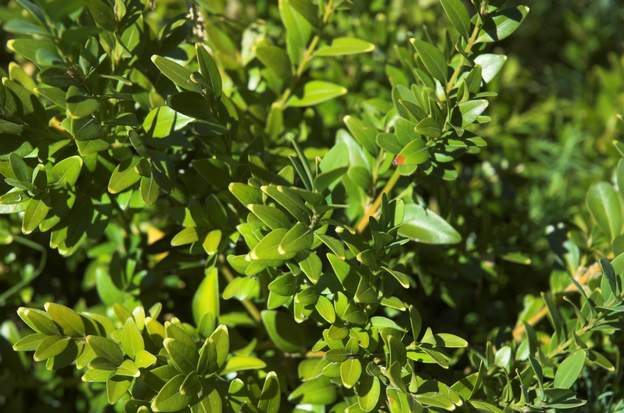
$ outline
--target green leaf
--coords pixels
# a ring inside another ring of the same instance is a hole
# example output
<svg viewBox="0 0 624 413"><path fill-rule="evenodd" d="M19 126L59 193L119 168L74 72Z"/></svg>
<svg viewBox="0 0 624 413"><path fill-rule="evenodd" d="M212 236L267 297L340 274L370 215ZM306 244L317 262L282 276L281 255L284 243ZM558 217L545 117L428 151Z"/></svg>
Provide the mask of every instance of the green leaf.
<svg viewBox="0 0 624 413"><path fill-rule="evenodd" d="M264 383L258 402L258 409L264 413L278 413L280 408L281 399L280 384L276 372L269 372L266 377Z"/></svg>
<svg viewBox="0 0 624 413"><path fill-rule="evenodd" d="M88 345L89 345L96 355L105 359L117 366L123 361L123 354L119 345L113 341L105 337L95 336L87 336L86 339Z"/></svg>
<svg viewBox="0 0 624 413"><path fill-rule="evenodd" d="M120 366L116 369L115 374L120 376L131 377L140 377L140 372L136 364L132 361L127 359L122 362Z"/></svg>
<svg viewBox="0 0 624 413"><path fill-rule="evenodd" d="M202 395L202 383L199 378L196 372L192 371L192 372L188 373L180 387L181 394L189 396L194 398L198 395Z"/></svg>
<svg viewBox="0 0 624 413"><path fill-rule="evenodd" d="M108 191L113 194L116 194L122 192L137 183L141 177L136 168L139 159L136 159L131 162L124 164L118 164L113 171L108 183Z"/></svg>
<svg viewBox="0 0 624 413"><path fill-rule="evenodd" d="M279 228L272 231L261 239L248 255L250 260L279 260L281 256L279 249L280 242L288 231L286 228Z"/></svg>
<svg viewBox="0 0 624 413"><path fill-rule="evenodd" d="M492 413L505 413L500 409L492 404L483 401L475 400L470 400L470 404L476 409L480 411Z"/></svg>
<svg viewBox="0 0 624 413"><path fill-rule="evenodd" d="M320 174L315 178L314 182L314 186L316 190L320 193L322 193L329 189L341 178L348 172L349 168L347 167L340 167Z"/></svg>
<svg viewBox="0 0 624 413"><path fill-rule="evenodd" d="M419 336L422 328L422 318L419 312L414 306L410 306L409 309L410 323L412 334L414 341L418 341Z"/></svg>
<svg viewBox="0 0 624 413"><path fill-rule="evenodd" d="M362 367L359 359L352 358L354 359L348 359L342 362L340 366L340 375L343 386L349 389L353 387L358 381L362 372Z"/></svg>
<svg viewBox="0 0 624 413"><path fill-rule="evenodd" d="M51 318L46 312L32 308L20 307L17 312L20 318L34 331L45 335L59 335L59 330Z"/></svg>
<svg viewBox="0 0 624 413"><path fill-rule="evenodd" d="M48 337L44 334L36 333L32 333L34 334L29 334L21 338L12 345L14 351L35 351L39 346L42 342L44 340Z"/></svg>
<svg viewBox="0 0 624 413"><path fill-rule="evenodd" d="M544 390L544 393L542 405L556 410L571 409L585 405L587 403L585 400L581 400L576 397L576 393L572 390L566 389L549 388Z"/></svg>
<svg viewBox="0 0 624 413"><path fill-rule="evenodd" d="M62 353L68 346L71 339L70 337L51 336L47 336L39 345L33 357L35 361L44 361L52 357L54 357Z"/></svg>
<svg viewBox="0 0 624 413"><path fill-rule="evenodd" d="M296 66L301 63L307 46L308 41L312 32L312 27L308 21L293 7L290 0L279 0L278 5L281 18L286 31L286 37L287 51L291 62Z"/></svg>
<svg viewBox="0 0 624 413"><path fill-rule="evenodd" d="M383 266L382 268L396 279L403 288L410 288L410 278L405 274L401 272Z"/></svg>
<svg viewBox="0 0 624 413"><path fill-rule="evenodd" d="M578 350L566 357L566 358L558 367L555 375L553 384L555 388L563 389L567 389L571 388L578 378L583 370L587 354L585 350Z"/></svg>
<svg viewBox="0 0 624 413"><path fill-rule="evenodd" d="M381 385L379 379L374 376L363 375L355 392L358 394L358 406L365 412L372 412L377 406L380 398L381 390Z"/></svg>
<svg viewBox="0 0 624 413"><path fill-rule="evenodd" d="M179 389L184 381L186 374L178 374L166 382L152 401L151 406L152 411L157 412L176 412L185 409L190 401L190 397L181 393Z"/></svg>
<svg viewBox="0 0 624 413"><path fill-rule="evenodd" d="M0 133L4 134L17 135L21 135L24 129L24 126L20 124L12 122L2 119L0 119Z"/></svg>
<svg viewBox="0 0 624 413"><path fill-rule="evenodd" d="M345 116L344 121L349 131L359 144L366 149L369 153L374 155L378 153L378 148L376 143L377 131L375 127L360 119L354 116Z"/></svg>
<svg viewBox="0 0 624 413"><path fill-rule="evenodd" d="M332 252L338 259L342 260L346 260L346 252L343 244L340 240L330 236L322 234L316 233L316 237L324 243Z"/></svg>
<svg viewBox="0 0 624 413"><path fill-rule="evenodd" d="M336 321L336 316L333 304L329 299L322 295L318 297L315 307L318 312L328 323L332 324Z"/></svg>
<svg viewBox="0 0 624 413"><path fill-rule="evenodd" d="M303 261L299 262L299 266L306 276L313 284L317 283L322 273L322 263L320 259L316 253L310 253Z"/></svg>
<svg viewBox="0 0 624 413"><path fill-rule="evenodd" d="M52 303L45 303L45 310L58 325L62 328L65 335L72 336L83 336L85 333L85 327L82 318L75 311L68 307L63 305Z"/></svg>
<svg viewBox="0 0 624 413"><path fill-rule="evenodd" d="M50 211L50 207L46 205L44 201L37 199L32 198L28 203L23 217L22 224L22 232L25 234L29 234L33 232L46 217Z"/></svg>
<svg viewBox="0 0 624 413"><path fill-rule="evenodd" d="M132 384L132 380L126 379L119 377L111 377L106 380L106 387L107 399L109 404L114 404L122 398L130 388Z"/></svg>
<svg viewBox="0 0 624 413"><path fill-rule="evenodd" d="M269 228L273 230L281 228L289 228L291 225L291 221L287 215L279 209L275 207L259 204L250 204L246 207L259 219Z"/></svg>
<svg viewBox="0 0 624 413"><path fill-rule="evenodd" d="M485 110L488 107L489 103L486 99L478 99L476 100L471 100L460 103L458 106L462 115L462 126L465 127L473 123Z"/></svg>
<svg viewBox="0 0 624 413"><path fill-rule="evenodd" d="M220 244L222 239L222 235L223 235L221 230L212 230L207 234L202 243L202 248L203 246L205 252L209 255L213 255L217 253Z"/></svg>
<svg viewBox="0 0 624 413"><path fill-rule="evenodd" d="M451 401L450 396L442 393L438 393L428 392L430 393L419 394L414 397L415 400L422 404L432 407L443 409L449 411L453 411L456 407L452 400Z"/></svg>
<svg viewBox="0 0 624 413"><path fill-rule="evenodd" d="M349 55L372 52L375 48L374 44L356 38L346 37L340 37L332 40L331 44L327 46L323 46L317 49L314 56L323 57L327 57Z"/></svg>
<svg viewBox="0 0 624 413"><path fill-rule="evenodd" d="M147 351L143 350L136 353L135 358L135 363L138 368L146 368L152 366L157 360L157 359L154 355Z"/></svg>
<svg viewBox="0 0 624 413"><path fill-rule="evenodd" d="M78 119L87 117L99 109L100 103L97 99L85 95L84 92L75 86L70 86L66 94L65 98L67 110L71 117Z"/></svg>
<svg viewBox="0 0 624 413"><path fill-rule="evenodd" d="M400 389L388 386L386 389L387 402L390 413L400 413L411 412L415 410L411 406L406 394Z"/></svg>
<svg viewBox="0 0 624 413"><path fill-rule="evenodd" d="M212 56L205 46L198 43L196 46L197 59L199 64L200 72L208 82L210 88L210 92L214 97L219 98L222 92L222 79L217 64Z"/></svg>
<svg viewBox="0 0 624 413"><path fill-rule="evenodd" d="M128 318L125 323L123 327L119 332L119 339L123 352L133 358L138 354L144 350L144 341L138 328L133 319Z"/></svg>
<svg viewBox="0 0 624 413"><path fill-rule="evenodd" d="M428 117L423 119L416 125L414 129L417 133L434 139L439 138L442 132L441 124L436 120L430 117Z"/></svg>
<svg viewBox="0 0 624 413"><path fill-rule="evenodd" d="M251 356L236 355L228 359L222 372L222 374L228 374L232 372L247 370L251 370L262 369L267 366L265 362L255 357Z"/></svg>
<svg viewBox="0 0 624 413"><path fill-rule="evenodd" d="M164 75L180 88L196 92L201 92L201 89L199 85L191 80L192 72L188 69L169 58L156 55L153 55L151 59L153 63L157 66L161 73Z"/></svg>
<svg viewBox="0 0 624 413"><path fill-rule="evenodd" d="M154 204L157 200L159 195L160 189L158 184L152 175L149 177L141 177L140 182L140 190L141 196L146 205L150 205Z"/></svg>
<svg viewBox="0 0 624 413"><path fill-rule="evenodd" d="M23 8L27 10L34 17L40 22L38 23L46 24L46 18L44 10L40 6L34 2L30 0L17 0L17 3Z"/></svg>
<svg viewBox="0 0 624 413"><path fill-rule="evenodd" d="M173 363L177 370L183 373L187 373L194 370L196 366L198 358L198 353L196 348L182 340L176 340L176 339L167 337L163 342L163 344Z"/></svg>
<svg viewBox="0 0 624 413"><path fill-rule="evenodd" d="M430 75L441 82L443 86L446 85L448 71L445 57L439 49L433 45L420 39L411 38L410 41L424 65Z"/></svg>
<svg viewBox="0 0 624 413"><path fill-rule="evenodd" d="M311 247L314 238L311 230L309 230L306 226L299 222L298 222L288 230L280 242L278 249L278 252L285 257L291 257Z"/></svg>
<svg viewBox="0 0 624 413"><path fill-rule="evenodd" d="M465 6L461 0L440 0L445 13L451 23L460 34L467 40L470 38L470 17Z"/></svg>
<svg viewBox="0 0 624 413"><path fill-rule="evenodd" d="M298 291L299 287L299 283L293 275L289 273L285 273L275 278L268 286L269 291L274 292L280 295L285 296L289 296L293 295Z"/></svg>
<svg viewBox="0 0 624 413"><path fill-rule="evenodd" d="M218 390L215 388L210 390L207 396L203 398L200 402L192 406L191 407L191 413L222 413L223 409L223 402L220 395Z"/></svg>
<svg viewBox="0 0 624 413"><path fill-rule="evenodd" d="M216 362L218 369L224 366L227 357L229 353L230 344L229 339L229 333L227 329L224 325L220 325L211 335L209 339L211 343L214 343L215 352L216 356Z"/></svg>
<svg viewBox="0 0 624 413"><path fill-rule="evenodd" d="M372 326L380 330L385 329L392 329L403 332L406 330L394 321L386 317L380 316L374 316L370 318L370 322Z"/></svg>
<svg viewBox="0 0 624 413"><path fill-rule="evenodd" d="M320 22L319 15L318 17L319 8L317 5L313 4L311 0L290 0L291 7L293 8L313 26L319 26Z"/></svg>
<svg viewBox="0 0 624 413"><path fill-rule="evenodd" d="M480 32L476 42L479 43L486 43L499 41L506 38L516 31L529 13L529 7L522 5L518 6L499 10L487 16L483 24L483 28Z"/></svg>
<svg viewBox="0 0 624 413"><path fill-rule="evenodd" d="M464 339L455 335L446 333L439 333L434 335L434 337L436 344L446 348L464 348L468 346L468 342Z"/></svg>
<svg viewBox="0 0 624 413"><path fill-rule="evenodd" d="M199 355L196 370L199 374L203 374L216 371L219 367L217 363L217 353L218 349L217 346L221 344L219 342L218 344L220 332L215 331L212 335L205 340L199 351ZM229 352L229 338L227 342L221 343L226 346L225 350ZM225 361L227 354L223 358L223 363Z"/></svg>
<svg viewBox="0 0 624 413"><path fill-rule="evenodd" d="M114 373L114 371L90 368L82 375L82 381L89 383L105 383Z"/></svg>
<svg viewBox="0 0 624 413"><path fill-rule="evenodd" d="M287 104L288 107L302 107L313 106L335 98L347 94L347 89L338 85L329 82L313 80L308 82L304 85L302 96L292 96L289 100Z"/></svg>
<svg viewBox="0 0 624 413"><path fill-rule="evenodd" d="M191 244L198 241L199 239L196 227L187 227L178 232L171 240L170 244L174 247L179 246Z"/></svg>
<svg viewBox="0 0 624 413"><path fill-rule="evenodd" d="M475 64L481 66L481 74L484 81L488 83L495 78L502 68L504 64L507 60L507 56L503 55L493 54L481 54L474 59Z"/></svg>
<svg viewBox="0 0 624 413"><path fill-rule="evenodd" d="M512 349L508 346L504 346L496 351L495 356L495 360L494 358L495 365L508 371L509 371L510 364L512 353Z"/></svg>
<svg viewBox="0 0 624 413"><path fill-rule="evenodd" d="M327 405L335 402L337 395L335 386L325 377L320 377L303 383L290 393L288 397L288 401L295 401L300 404Z"/></svg>
<svg viewBox="0 0 624 413"><path fill-rule="evenodd" d="M175 132L182 129L190 123L193 119L175 110L168 106L159 106L159 107L152 109L145 118L142 128L154 138L167 138Z"/></svg>
<svg viewBox="0 0 624 413"><path fill-rule="evenodd" d="M9 156L9 162L11 170L16 180L21 184L23 188L29 188L31 185L33 170L20 156L12 152Z"/></svg>
<svg viewBox="0 0 624 413"><path fill-rule="evenodd" d="M305 351L307 344L305 333L292 319L292 317L281 312L270 310L266 310L261 313L262 322L269 336L275 345L282 351L290 353L297 353Z"/></svg>
<svg viewBox="0 0 624 413"><path fill-rule="evenodd" d="M89 0L84 2L85 6L86 6L94 20L97 25L105 29L110 31L114 31L116 26L115 17L113 9L106 1L102 0Z"/></svg>
<svg viewBox="0 0 624 413"><path fill-rule="evenodd" d="M192 311L195 322L201 334L205 336L212 334L218 320L220 313L220 302L218 272L214 266L205 271L205 276L195 293L192 302Z"/></svg>
<svg viewBox="0 0 624 413"><path fill-rule="evenodd" d="M83 162L82 158L78 155L74 155L60 161L53 166L51 170L51 175L55 183L62 186L68 186L73 187L76 183L79 177L82 168Z"/></svg>
<svg viewBox="0 0 624 413"><path fill-rule="evenodd" d="M399 226L398 233L400 236L405 237L417 242L428 244L455 244L461 242L461 236L455 229L439 216L433 212L418 205L412 204L405 205L405 210L403 223Z"/></svg>
<svg viewBox="0 0 624 413"><path fill-rule="evenodd" d="M417 169L418 165L425 163L429 158L429 150L425 143L421 138L417 137L405 146L396 156L394 160L394 163L397 167L401 175L411 175Z"/></svg>
<svg viewBox="0 0 624 413"><path fill-rule="evenodd" d="M307 224L310 218L310 211L307 209L303 200L298 194L290 190L286 187L278 185L266 185L261 187L262 191L274 200L300 222Z"/></svg>
<svg viewBox="0 0 624 413"><path fill-rule="evenodd" d="M334 254L328 253L326 256L337 278L343 285L350 271L350 265L345 261L340 258Z"/></svg>
<svg viewBox="0 0 624 413"><path fill-rule="evenodd" d="M612 185L602 182L594 185L590 188L587 194L586 203L589 211L601 230L612 240L621 234L623 225L622 208L620 197Z"/></svg>
<svg viewBox="0 0 624 413"><path fill-rule="evenodd" d="M277 76L284 81L288 81L292 75L292 66L288 56L285 50L279 47L268 44L262 44L257 47L256 52L256 57L269 69Z"/></svg>
<svg viewBox="0 0 624 413"><path fill-rule="evenodd" d="M238 199L240 203L246 206L250 204L262 204L262 192L258 189L252 186L242 183L234 182L229 184L228 188L231 193Z"/></svg>

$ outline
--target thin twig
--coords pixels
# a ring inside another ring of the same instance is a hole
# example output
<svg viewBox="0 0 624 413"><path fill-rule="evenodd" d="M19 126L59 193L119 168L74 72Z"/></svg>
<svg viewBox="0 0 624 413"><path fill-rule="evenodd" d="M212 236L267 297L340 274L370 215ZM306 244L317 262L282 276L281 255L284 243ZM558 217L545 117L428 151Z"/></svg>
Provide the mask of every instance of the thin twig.
<svg viewBox="0 0 624 413"><path fill-rule="evenodd" d="M479 33L481 28L480 24L476 23L474 27L473 31L464 49L463 54L467 54L471 52L476 42ZM462 64L464 62L460 62L454 70L447 84L446 90L447 94L452 90L461 72Z"/></svg>
<svg viewBox="0 0 624 413"><path fill-rule="evenodd" d="M361 219L356 226L356 231L359 233L363 232L369 224L370 218L376 215L381 205L383 200L383 196L391 192L394 187L400 178L400 172L396 169L382 190L378 195L373 203L366 210L364 215Z"/></svg>

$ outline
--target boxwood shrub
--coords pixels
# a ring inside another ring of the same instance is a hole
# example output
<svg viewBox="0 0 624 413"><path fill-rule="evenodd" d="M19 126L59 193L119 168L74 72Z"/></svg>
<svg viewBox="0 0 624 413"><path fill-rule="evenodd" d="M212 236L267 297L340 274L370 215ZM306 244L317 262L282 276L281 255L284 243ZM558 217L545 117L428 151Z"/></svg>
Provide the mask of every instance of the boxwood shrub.
<svg viewBox="0 0 624 413"><path fill-rule="evenodd" d="M573 63L550 77L534 68L551 64L553 51L532 42L535 32L552 30L552 9L499 0L369 1L345 0L9 0L0 10L4 51L0 91L1 265L0 411L6 412L350 412L487 412L624 411L620 361L624 315L624 161L624 144L617 141L623 75L621 60L593 58L602 48L621 47L621 37L563 38L559 46ZM593 36L596 21L609 31L618 25L607 16L621 14L615 2L603 1L583 9L585 20L570 15L562 25ZM582 92L572 91L574 73L590 74ZM567 5L554 5L555 16L564 16ZM579 137L594 132L596 146Z"/></svg>

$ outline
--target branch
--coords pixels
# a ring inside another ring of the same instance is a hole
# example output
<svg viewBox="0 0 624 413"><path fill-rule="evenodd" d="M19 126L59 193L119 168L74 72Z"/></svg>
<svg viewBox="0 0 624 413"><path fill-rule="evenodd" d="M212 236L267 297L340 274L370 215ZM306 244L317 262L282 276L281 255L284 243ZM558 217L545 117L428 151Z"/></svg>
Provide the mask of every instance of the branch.
<svg viewBox="0 0 624 413"><path fill-rule="evenodd" d="M368 225L370 218L376 215L381 205L383 198L383 196L391 192L401 176L397 168L386 184L383 189L378 195L373 203L366 210L364 215L361 219L356 226L356 230L358 233L362 233Z"/></svg>
<svg viewBox="0 0 624 413"><path fill-rule="evenodd" d="M382 201L384 195L389 193L394 187L400 177L400 175L396 169L381 193L379 193L375 200L366 210L364 215L356 225L356 230L359 234L364 231L368 225L370 218L376 215L381 205ZM462 55L465 55L470 53L475 44L481 29L480 21L477 21L473 29L473 31L463 50ZM461 72L463 61L461 61L454 70L448 82L445 90L447 95L455 86Z"/></svg>

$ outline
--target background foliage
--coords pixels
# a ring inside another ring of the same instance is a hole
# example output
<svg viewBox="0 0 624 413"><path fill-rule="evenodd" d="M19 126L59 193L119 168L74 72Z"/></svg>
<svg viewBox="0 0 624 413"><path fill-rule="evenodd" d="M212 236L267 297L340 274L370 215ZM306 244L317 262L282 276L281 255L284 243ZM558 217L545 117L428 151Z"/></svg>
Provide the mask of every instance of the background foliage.
<svg viewBox="0 0 624 413"><path fill-rule="evenodd" d="M196 411L560 411L623 412L620 360L623 285L621 181L624 177L619 144L624 96L623 11L616 0L526 1L531 10L516 2L400 0L350 1L11 0L1 7L3 80L0 92L1 255L0 278L0 410L9 412Z"/></svg>

